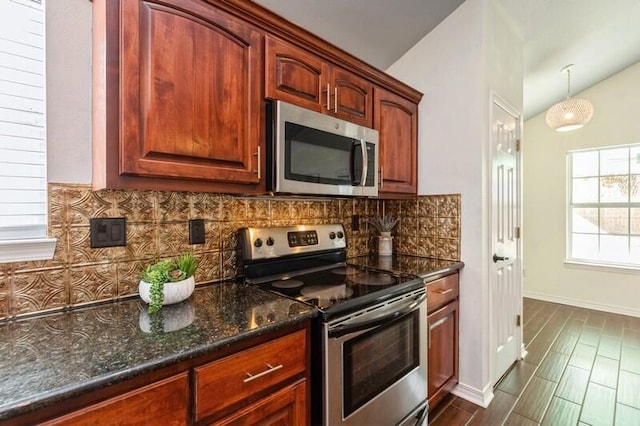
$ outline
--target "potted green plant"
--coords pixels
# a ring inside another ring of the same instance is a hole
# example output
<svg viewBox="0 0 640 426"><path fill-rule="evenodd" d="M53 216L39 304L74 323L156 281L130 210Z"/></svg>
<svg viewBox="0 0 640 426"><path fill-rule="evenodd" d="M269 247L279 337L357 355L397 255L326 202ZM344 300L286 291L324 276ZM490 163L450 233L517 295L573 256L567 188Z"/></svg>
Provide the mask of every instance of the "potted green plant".
<svg viewBox="0 0 640 426"><path fill-rule="evenodd" d="M392 243L393 237L391 236L391 232L398 222L400 218L394 218L389 213L382 216L378 215L368 221L379 231L378 255L387 256L392 255L393 250L392 247Z"/></svg>
<svg viewBox="0 0 640 426"><path fill-rule="evenodd" d="M139 292L140 296L145 302L149 304L149 313L155 313L164 305L178 303L188 298L193 293L195 286L195 281L193 276L198 265L198 261L191 253L187 253L180 256L177 260L167 259L158 262L147 266L143 269L140 275Z"/></svg>

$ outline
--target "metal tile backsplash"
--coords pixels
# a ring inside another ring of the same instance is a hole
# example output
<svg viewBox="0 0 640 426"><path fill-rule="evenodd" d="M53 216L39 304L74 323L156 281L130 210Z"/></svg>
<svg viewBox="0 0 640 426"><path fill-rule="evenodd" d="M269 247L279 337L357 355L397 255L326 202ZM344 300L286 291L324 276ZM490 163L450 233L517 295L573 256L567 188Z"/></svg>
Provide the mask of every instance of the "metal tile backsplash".
<svg viewBox="0 0 640 426"><path fill-rule="evenodd" d="M174 257L190 251L200 259L195 281L199 284L234 278L237 273L235 230L243 226L271 226L297 224L344 223L349 243L348 256L376 253L377 238L366 220L379 212L389 212L401 218L394 232L394 248L399 253L459 260L460 244L460 195L421 196L413 200L391 201L369 200L361 198L341 199L332 198L320 199L236 197L223 194L157 191L111 190L93 191L89 185L49 183L49 234L58 240L53 260L0 264L0 320L30 314L117 299L137 294L139 270L145 265L163 258ZM89 242L89 219L95 217L127 217L127 247L91 249ZM188 219L205 219L206 244L188 245ZM360 229L354 232L351 227L352 214L360 215Z"/></svg>

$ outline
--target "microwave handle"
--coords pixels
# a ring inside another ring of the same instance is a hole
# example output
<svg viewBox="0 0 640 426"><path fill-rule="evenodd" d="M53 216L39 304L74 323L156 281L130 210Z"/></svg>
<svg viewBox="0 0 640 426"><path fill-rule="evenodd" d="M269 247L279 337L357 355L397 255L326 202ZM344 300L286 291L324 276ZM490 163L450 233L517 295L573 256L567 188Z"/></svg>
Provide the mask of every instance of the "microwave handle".
<svg viewBox="0 0 640 426"><path fill-rule="evenodd" d="M360 141L362 160L362 172L360 182L360 186L363 187L366 185L366 179L368 171L368 160L367 145L364 139L361 139Z"/></svg>
<svg viewBox="0 0 640 426"><path fill-rule="evenodd" d="M358 147L359 143L360 142L354 141L351 147L350 157L351 165L350 163L351 171L350 169L351 177L351 182L352 186L360 186L361 181L358 181L356 176L355 175L355 160L357 145Z"/></svg>

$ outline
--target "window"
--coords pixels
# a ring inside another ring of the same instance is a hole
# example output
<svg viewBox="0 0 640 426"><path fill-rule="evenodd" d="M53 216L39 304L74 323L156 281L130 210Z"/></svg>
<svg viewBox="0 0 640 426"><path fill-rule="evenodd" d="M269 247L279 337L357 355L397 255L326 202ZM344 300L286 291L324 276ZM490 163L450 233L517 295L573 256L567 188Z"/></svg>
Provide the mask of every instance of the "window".
<svg viewBox="0 0 640 426"><path fill-rule="evenodd" d="M568 260L571 261L637 268L640 267L640 144L578 151L568 153L568 186L569 198L568 221Z"/></svg>
<svg viewBox="0 0 640 426"><path fill-rule="evenodd" d="M51 257L55 241L47 238L47 201L45 103L45 0L0 0L0 261L32 260Z"/></svg>

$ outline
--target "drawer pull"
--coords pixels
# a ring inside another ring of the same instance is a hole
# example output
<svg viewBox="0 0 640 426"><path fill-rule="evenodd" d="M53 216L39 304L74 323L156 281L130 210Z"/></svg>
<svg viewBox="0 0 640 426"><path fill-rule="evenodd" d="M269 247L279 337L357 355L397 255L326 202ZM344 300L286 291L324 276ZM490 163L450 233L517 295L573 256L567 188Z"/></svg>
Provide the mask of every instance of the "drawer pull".
<svg viewBox="0 0 640 426"><path fill-rule="evenodd" d="M253 375L250 373L246 373L247 377L242 382L247 383L254 380L274 372L284 367L283 366L282 364L276 365L278 366L273 366L269 364L266 364L268 368L268 369L260 373Z"/></svg>
<svg viewBox="0 0 640 426"><path fill-rule="evenodd" d="M437 292L441 295L444 295L449 293L453 291L453 289L449 288L449 289L444 290L440 290Z"/></svg>

